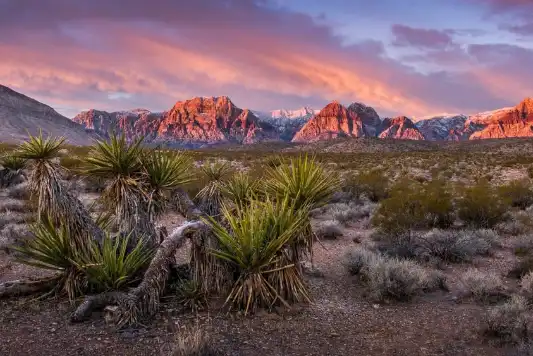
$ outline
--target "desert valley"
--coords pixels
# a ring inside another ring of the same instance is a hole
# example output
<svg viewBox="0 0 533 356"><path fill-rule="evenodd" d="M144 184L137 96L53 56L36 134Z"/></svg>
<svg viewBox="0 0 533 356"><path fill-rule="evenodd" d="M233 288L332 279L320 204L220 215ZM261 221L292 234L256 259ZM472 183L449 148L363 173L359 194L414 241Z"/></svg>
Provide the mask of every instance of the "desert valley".
<svg viewBox="0 0 533 356"><path fill-rule="evenodd" d="M69 120L48 106L3 86L0 94L0 114L2 145L0 247L0 324L3 354L87 354L97 352L121 355L251 355L260 352L270 355L337 355L342 354L389 355L525 355L532 351L528 341L533 332L533 314L529 305L533 267L533 189L532 99L526 99L516 106L478 114L412 119L405 116L381 119L373 108L356 102L347 107L334 101L320 111L307 108L263 113L237 108L228 97L200 98L177 102L171 110L155 114L142 109L109 113L90 109ZM277 277L264 270L291 250L281 244L270 259L254 267L253 254L267 252L254 242L295 238L303 233L301 249L287 273ZM105 254L63 256L79 239L116 242L93 247ZM245 278L267 278L264 292L243 291ZM141 245L131 245L121 233L138 234L150 238ZM215 230L207 235L193 233L201 225ZM300 208L279 200L284 196L300 201ZM235 274L248 271L239 278L218 274L228 268ZM298 216L308 216L294 236ZM92 232L79 234L70 223ZM278 287L271 278L285 278Z"/></svg>
<svg viewBox="0 0 533 356"><path fill-rule="evenodd" d="M533 22L532 0L329 0L0 0L0 356L99 355L147 356L533 356Z"/></svg>

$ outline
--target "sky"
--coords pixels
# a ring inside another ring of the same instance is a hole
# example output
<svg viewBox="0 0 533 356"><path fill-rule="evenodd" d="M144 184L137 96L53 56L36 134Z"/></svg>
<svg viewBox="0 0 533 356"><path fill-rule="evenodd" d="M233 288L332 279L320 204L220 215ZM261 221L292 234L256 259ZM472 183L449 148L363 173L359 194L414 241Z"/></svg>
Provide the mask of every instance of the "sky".
<svg viewBox="0 0 533 356"><path fill-rule="evenodd" d="M533 0L186 0L0 0L0 83L45 103L68 117L91 108L110 111L143 108L155 111L168 110L178 101L198 96L229 96L238 107L264 111L283 108L294 109L304 106L320 108L335 99L345 104L360 102L375 108L381 116L423 116L440 113L474 113L517 104L533 93Z"/></svg>

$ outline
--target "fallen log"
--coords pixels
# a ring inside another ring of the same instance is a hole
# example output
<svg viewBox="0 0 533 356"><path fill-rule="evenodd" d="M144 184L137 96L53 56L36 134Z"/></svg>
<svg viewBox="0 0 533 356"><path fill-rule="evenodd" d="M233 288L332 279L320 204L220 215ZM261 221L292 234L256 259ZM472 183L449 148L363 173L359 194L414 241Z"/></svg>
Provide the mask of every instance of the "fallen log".
<svg viewBox="0 0 533 356"><path fill-rule="evenodd" d="M158 310L160 298L164 291L169 274L171 264L175 251L183 246L186 238L190 237L200 229L206 228L206 224L200 221L188 222L174 230L159 246L145 274L141 283L135 288L126 293L106 293L92 296L88 296L71 316L71 321L76 322L82 321L89 317L94 310L103 308L109 305L117 305L116 316L116 323L118 327L134 324L138 321L154 314Z"/></svg>
<svg viewBox="0 0 533 356"><path fill-rule="evenodd" d="M58 277L53 277L36 280L17 280L0 283L0 298L8 298L12 297L28 295L37 293L42 292L47 292L53 289L57 285Z"/></svg>

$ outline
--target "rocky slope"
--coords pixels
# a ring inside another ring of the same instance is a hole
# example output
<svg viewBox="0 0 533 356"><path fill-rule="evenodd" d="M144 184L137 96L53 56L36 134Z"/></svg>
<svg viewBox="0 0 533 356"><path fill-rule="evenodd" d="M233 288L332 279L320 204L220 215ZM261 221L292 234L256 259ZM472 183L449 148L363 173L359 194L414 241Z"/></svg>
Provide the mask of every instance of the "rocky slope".
<svg viewBox="0 0 533 356"><path fill-rule="evenodd" d="M293 137L292 142L312 142L327 139L331 139L341 137L351 137L355 138L368 136L364 129L362 120L355 111L349 110L338 102L334 100L325 107L305 124Z"/></svg>
<svg viewBox="0 0 533 356"><path fill-rule="evenodd" d="M0 142L17 143L26 140L28 136L28 132L33 135L38 135L41 129L44 136L62 136L66 138L68 143L74 145L86 145L92 142L93 136L89 133L80 125L59 114L55 110L48 106L13 90L5 86L0 85Z"/></svg>
<svg viewBox="0 0 533 356"><path fill-rule="evenodd" d="M169 111L161 113L154 113L144 110L140 110L110 113L93 110L81 113L72 119L85 127L105 136L112 132L124 132L129 139L143 136L148 143L164 143L190 147L195 147L208 144L229 143L249 144L280 139L274 127L266 123L261 123L257 117L250 111L241 109L235 106L227 96L205 98L199 97L184 101L177 102Z"/></svg>
<svg viewBox="0 0 533 356"><path fill-rule="evenodd" d="M468 134L469 130L465 130L465 124L468 118L466 115L441 115L439 116L428 117L416 121L415 125L422 134L426 140L435 141L454 141L468 139Z"/></svg>
<svg viewBox="0 0 533 356"><path fill-rule="evenodd" d="M409 140L426 140L422 134L415 125L410 119L404 116L400 116L395 118L385 118L381 125L380 132L378 136L380 138L400 139Z"/></svg>

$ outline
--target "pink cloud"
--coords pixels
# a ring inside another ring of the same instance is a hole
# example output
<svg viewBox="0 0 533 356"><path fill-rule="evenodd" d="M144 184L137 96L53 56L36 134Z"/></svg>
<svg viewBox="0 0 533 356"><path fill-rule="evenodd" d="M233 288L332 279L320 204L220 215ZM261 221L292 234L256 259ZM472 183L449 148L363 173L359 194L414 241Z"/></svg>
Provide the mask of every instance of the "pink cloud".
<svg viewBox="0 0 533 356"><path fill-rule="evenodd" d="M230 95L237 105L257 109L272 109L279 106L322 105L327 101L337 99L344 102L361 101L376 107L381 113L420 115L439 111L472 111L504 100L519 101L508 92L496 93L497 83L482 79L487 73L474 76L460 58L451 57L447 59L451 69L422 74L415 67L390 58L382 42L365 41L345 47L329 28L318 25L308 16L294 13L263 3L259 5L250 0L217 1L199 0L180 5L172 0L152 0L149 7L144 0L131 0L126 7L114 1L97 0L82 2L67 1L7 0L12 12L0 14L0 82L59 107L84 109L92 107L111 110L139 107L166 110L176 101L199 95ZM407 43L428 48L438 48L452 44L449 33L430 30L423 30L397 25L396 32ZM132 97L109 99L109 92L128 92ZM454 60L461 64L453 69Z"/></svg>

